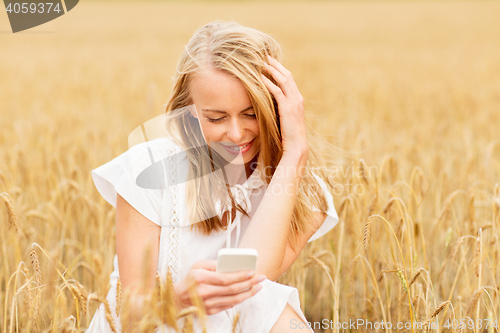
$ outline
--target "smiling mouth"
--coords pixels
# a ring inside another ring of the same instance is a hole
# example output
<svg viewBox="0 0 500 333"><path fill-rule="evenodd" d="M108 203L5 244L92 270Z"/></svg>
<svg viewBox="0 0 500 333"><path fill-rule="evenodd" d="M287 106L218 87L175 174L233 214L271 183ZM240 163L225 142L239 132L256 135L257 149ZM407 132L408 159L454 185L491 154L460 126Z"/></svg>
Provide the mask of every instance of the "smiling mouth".
<svg viewBox="0 0 500 333"><path fill-rule="evenodd" d="M221 144L224 146L230 149L232 149L236 151L244 149L244 148L254 141L255 140L251 140L251 141L246 143L242 145L230 145L232 146Z"/></svg>

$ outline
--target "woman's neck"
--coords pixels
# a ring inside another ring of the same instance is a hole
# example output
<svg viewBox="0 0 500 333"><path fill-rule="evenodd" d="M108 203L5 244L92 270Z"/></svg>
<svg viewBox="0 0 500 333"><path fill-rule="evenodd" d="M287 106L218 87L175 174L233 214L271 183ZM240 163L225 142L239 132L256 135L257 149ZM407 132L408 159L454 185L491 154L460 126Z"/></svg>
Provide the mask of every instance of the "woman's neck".
<svg viewBox="0 0 500 333"><path fill-rule="evenodd" d="M244 164L244 168L242 164L233 164L229 163L224 167L226 172L227 177L229 184L229 186L233 186L237 184L243 184L250 176L256 167L256 162L259 154L256 154L252 160Z"/></svg>

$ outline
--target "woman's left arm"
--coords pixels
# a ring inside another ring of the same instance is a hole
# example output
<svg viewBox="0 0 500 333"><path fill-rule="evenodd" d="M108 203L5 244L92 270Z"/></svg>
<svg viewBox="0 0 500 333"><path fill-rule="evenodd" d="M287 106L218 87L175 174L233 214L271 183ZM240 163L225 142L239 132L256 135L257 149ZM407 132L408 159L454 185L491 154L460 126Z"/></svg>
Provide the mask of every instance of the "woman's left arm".
<svg viewBox="0 0 500 333"><path fill-rule="evenodd" d="M265 67L280 86L275 85L270 79L262 75L263 82L276 99L279 113L282 138L283 154L263 197L239 245L242 248L255 248L260 255L257 264L257 273L266 275L268 279L275 280L284 272L285 264L287 269L296 258L301 251L291 254L287 247L290 230L290 225L300 183L304 174L304 169L307 165L309 151L304 114L304 100L299 91L290 72L274 58L268 57L269 64ZM304 240L307 235L302 235L304 245L310 237Z"/></svg>
<svg viewBox="0 0 500 333"><path fill-rule="evenodd" d="M309 240L314 234L322 225L325 220L326 220L327 214L315 211L313 214L313 218L312 229L309 229L305 234L299 234L297 238L297 245L295 251L288 243L286 248L284 257L276 278L271 281L274 281L283 275L294 263ZM271 280L272 277L267 278Z"/></svg>

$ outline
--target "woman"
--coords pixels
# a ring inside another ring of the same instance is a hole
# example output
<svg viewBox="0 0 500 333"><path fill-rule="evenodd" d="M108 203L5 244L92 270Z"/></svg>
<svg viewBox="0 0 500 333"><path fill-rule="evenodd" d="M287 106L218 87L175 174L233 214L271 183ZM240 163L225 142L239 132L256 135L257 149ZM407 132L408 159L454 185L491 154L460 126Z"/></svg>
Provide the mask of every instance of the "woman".
<svg viewBox="0 0 500 333"><path fill-rule="evenodd" d="M179 61L173 91L166 106L165 116L141 126L129 139L139 132L146 141L135 145L126 152L92 172L96 187L106 200L116 207L117 254L114 261L115 270L111 275L111 288L107 297L118 331L122 329L120 317L116 315L116 286L119 277L123 290L140 290L144 295L153 288L156 272L163 279L170 273L173 279L177 305L181 308L191 305L188 290L194 283L209 317L204 323L208 332L232 332L233 320L237 312L242 332L282 332L311 331L300 307L297 289L274 282L292 265L307 242L317 239L335 226L338 219L320 167L313 174L308 165L320 166L321 162L308 142L304 117L303 99L289 71L279 62L282 52L278 43L268 35L252 28L244 27L235 22L215 21L200 28L189 41ZM256 272L216 273L217 250L231 246L257 249L259 255ZM106 332L110 329L102 304L89 326L89 331ZM148 253L146 285L142 285L145 264L142 259ZM195 321L197 331L201 332L201 322Z"/></svg>

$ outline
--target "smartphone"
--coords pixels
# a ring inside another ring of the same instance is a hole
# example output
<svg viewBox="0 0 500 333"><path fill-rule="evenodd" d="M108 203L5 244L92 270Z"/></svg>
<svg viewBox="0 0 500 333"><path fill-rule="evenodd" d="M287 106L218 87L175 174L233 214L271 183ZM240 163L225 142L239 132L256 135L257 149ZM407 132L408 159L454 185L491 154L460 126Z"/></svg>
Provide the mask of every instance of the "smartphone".
<svg viewBox="0 0 500 333"><path fill-rule="evenodd" d="M228 273L247 270L256 270L256 268L258 253L256 249L250 248L223 248L218 251L217 260L217 267L216 271L222 273Z"/></svg>

